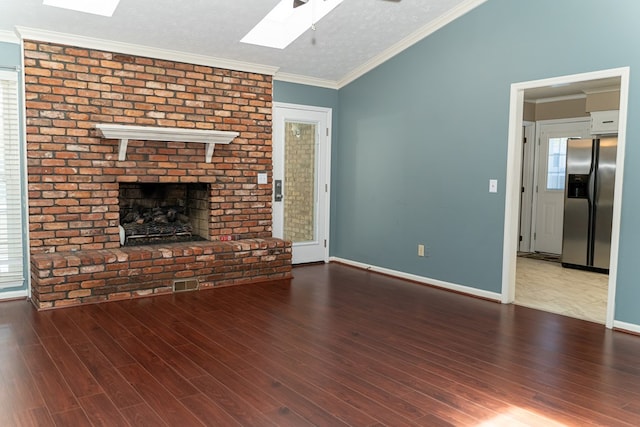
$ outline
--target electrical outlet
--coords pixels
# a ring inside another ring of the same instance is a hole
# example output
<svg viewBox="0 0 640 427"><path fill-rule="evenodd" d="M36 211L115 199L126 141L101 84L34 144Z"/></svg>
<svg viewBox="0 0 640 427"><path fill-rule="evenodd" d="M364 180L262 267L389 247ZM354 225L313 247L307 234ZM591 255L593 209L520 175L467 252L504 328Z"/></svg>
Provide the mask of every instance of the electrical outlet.
<svg viewBox="0 0 640 427"><path fill-rule="evenodd" d="M425 255L425 246L423 244L419 244L418 247L418 256L420 257L424 257Z"/></svg>

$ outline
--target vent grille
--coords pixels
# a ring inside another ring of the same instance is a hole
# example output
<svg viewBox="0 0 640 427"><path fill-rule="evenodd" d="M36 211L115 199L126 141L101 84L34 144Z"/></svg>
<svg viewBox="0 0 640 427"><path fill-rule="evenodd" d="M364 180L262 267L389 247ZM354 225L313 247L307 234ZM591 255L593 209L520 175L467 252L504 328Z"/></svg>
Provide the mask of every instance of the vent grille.
<svg viewBox="0 0 640 427"><path fill-rule="evenodd" d="M173 291L177 293L178 292L194 291L199 289L199 281L196 279L191 279L189 280L184 280L174 281L173 286Z"/></svg>

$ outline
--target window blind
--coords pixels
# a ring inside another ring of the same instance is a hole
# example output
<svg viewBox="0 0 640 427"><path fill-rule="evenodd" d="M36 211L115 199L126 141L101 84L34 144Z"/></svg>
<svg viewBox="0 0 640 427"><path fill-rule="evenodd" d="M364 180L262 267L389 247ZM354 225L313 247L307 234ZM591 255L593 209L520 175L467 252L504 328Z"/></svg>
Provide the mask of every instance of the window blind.
<svg viewBox="0 0 640 427"><path fill-rule="evenodd" d="M23 243L21 197L20 148L20 138L18 104L18 86L17 73L13 72L0 71L0 289L22 286L24 281L23 268Z"/></svg>

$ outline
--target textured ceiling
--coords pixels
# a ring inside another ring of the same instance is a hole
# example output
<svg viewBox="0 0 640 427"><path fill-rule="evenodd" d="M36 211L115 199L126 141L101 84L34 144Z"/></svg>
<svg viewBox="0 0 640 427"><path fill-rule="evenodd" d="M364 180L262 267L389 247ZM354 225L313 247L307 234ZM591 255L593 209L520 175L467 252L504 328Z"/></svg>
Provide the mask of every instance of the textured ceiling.
<svg viewBox="0 0 640 427"><path fill-rule="evenodd" d="M404 0L400 1L370 0L346 0L316 25L316 30L309 30L285 49L281 50L243 44L238 41L277 4L277 0L122 0L113 17L109 18L65 10L41 5L43 0L0 0L0 30L13 31L16 26L32 28L201 55L278 67L279 72L329 81L338 82L409 36L435 22L439 22L451 12L480 4L484 0Z"/></svg>

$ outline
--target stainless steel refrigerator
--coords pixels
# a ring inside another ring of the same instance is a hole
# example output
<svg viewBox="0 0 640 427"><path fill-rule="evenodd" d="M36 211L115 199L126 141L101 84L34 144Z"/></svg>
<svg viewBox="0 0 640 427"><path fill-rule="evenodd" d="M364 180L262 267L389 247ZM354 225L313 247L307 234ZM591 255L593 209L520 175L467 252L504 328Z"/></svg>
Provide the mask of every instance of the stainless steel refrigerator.
<svg viewBox="0 0 640 427"><path fill-rule="evenodd" d="M584 268L608 272L610 256L617 143L617 136L608 136L595 139L569 139L567 143L567 155L562 254L561 258L563 266Z"/></svg>

